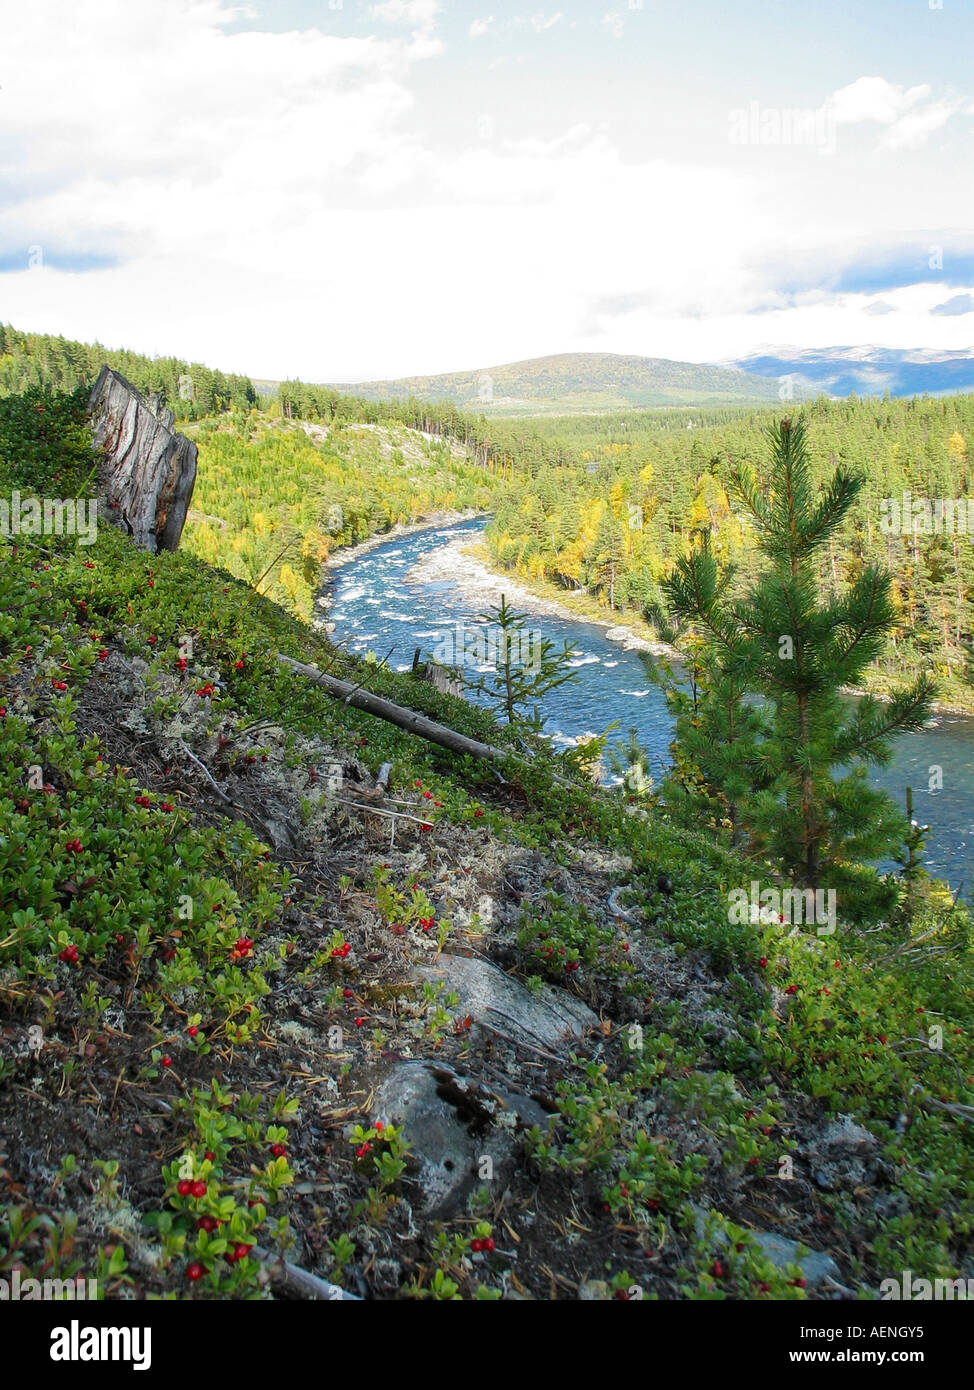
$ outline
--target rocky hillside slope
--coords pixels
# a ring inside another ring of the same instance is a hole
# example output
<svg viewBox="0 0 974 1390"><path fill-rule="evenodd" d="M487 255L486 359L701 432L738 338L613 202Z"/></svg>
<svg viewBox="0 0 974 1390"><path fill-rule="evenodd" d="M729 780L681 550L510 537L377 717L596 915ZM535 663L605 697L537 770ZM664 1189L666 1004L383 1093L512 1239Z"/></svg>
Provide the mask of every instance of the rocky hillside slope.
<svg viewBox="0 0 974 1390"><path fill-rule="evenodd" d="M964 1105L974 1067L969 925L962 914L923 943L841 928L835 938L728 920L728 892L742 881L742 865L710 844L593 785L569 756L527 759L516 743L502 769L450 754L333 699L280 664L279 652L354 680L478 739L505 740L484 712L382 668L354 664L250 586L184 552L148 555L110 526L89 547L66 535L9 536L0 553L0 1270L83 1272L115 1296L495 1299L874 1297L886 1275L965 1273L974 1208L974 1167ZM74 495L91 472L80 400L35 394L0 403L0 494ZM928 1019L942 1029L942 1048L927 1047Z"/></svg>

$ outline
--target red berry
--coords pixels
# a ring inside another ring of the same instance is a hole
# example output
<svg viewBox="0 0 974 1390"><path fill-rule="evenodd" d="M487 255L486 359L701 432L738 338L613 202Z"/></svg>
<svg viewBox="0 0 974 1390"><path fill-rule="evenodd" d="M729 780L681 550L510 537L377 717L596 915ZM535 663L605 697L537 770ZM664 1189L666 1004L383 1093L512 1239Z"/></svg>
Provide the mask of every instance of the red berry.
<svg viewBox="0 0 974 1390"><path fill-rule="evenodd" d="M177 1185L177 1191L180 1196L187 1196L191 1193L193 1184L188 1180L181 1180Z"/></svg>
<svg viewBox="0 0 974 1390"><path fill-rule="evenodd" d="M172 1061L171 1057L167 1056L163 1056L161 1060L161 1064L163 1068L170 1068L172 1065Z"/></svg>
<svg viewBox="0 0 974 1390"><path fill-rule="evenodd" d="M362 1027L366 1021L364 1017L355 1018L354 1023L356 1027Z"/></svg>
<svg viewBox="0 0 974 1390"><path fill-rule="evenodd" d="M719 1260L715 1260L711 1266L711 1272L715 1278L722 1278L724 1274L724 1268Z"/></svg>
<svg viewBox="0 0 974 1390"><path fill-rule="evenodd" d="M271 1152L274 1157L277 1158L283 1157L286 1153L286 1145L279 1143L277 1143L271 1146Z"/></svg>
<svg viewBox="0 0 974 1390"><path fill-rule="evenodd" d="M487 1252L493 1252L495 1248L495 1240L491 1237L486 1237L483 1242L483 1249Z"/></svg>
<svg viewBox="0 0 974 1390"><path fill-rule="evenodd" d="M209 1161L213 1161L215 1156L213 1151L207 1150L204 1155L204 1159Z"/></svg>
<svg viewBox="0 0 974 1390"><path fill-rule="evenodd" d="M478 1253L483 1249L483 1242L479 1239L474 1239L471 1243L471 1251Z"/></svg>
<svg viewBox="0 0 974 1390"><path fill-rule="evenodd" d="M205 1197L207 1193L207 1183L201 1180L198 1180L192 1183L192 1193L193 1197L199 1199Z"/></svg>
<svg viewBox="0 0 974 1390"><path fill-rule="evenodd" d="M188 1029L188 1033L189 1037L194 1038L198 1035L199 1030L196 1025L190 1025Z"/></svg>
<svg viewBox="0 0 974 1390"><path fill-rule="evenodd" d="M204 1269L201 1263L197 1262L193 1262L188 1267L186 1273L188 1279L192 1282L196 1282L200 1280L204 1273Z"/></svg>
<svg viewBox="0 0 974 1390"><path fill-rule="evenodd" d="M236 1259L239 1260L246 1258L249 1254L251 1248L252 1247L244 1243L237 1243L234 1248L234 1254Z"/></svg>

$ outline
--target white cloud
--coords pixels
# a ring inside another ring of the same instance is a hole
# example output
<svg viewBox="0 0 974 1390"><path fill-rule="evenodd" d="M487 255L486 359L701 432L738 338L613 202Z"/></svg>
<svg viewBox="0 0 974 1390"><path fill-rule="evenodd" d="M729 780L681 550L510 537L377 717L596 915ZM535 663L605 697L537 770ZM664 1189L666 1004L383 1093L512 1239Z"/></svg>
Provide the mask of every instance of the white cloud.
<svg viewBox="0 0 974 1390"><path fill-rule="evenodd" d="M879 143L881 148L892 151L920 148L934 132L942 128L952 117L965 109L964 101L957 99L930 100L931 89L928 83L905 88L879 77L864 77L833 93L827 105L836 126L872 123L885 127Z"/></svg>
<svg viewBox="0 0 974 1390"><path fill-rule="evenodd" d="M831 102L836 122L842 124L871 121L889 125L901 118L903 114L930 95L930 87L924 84L905 89L879 77L863 77L832 94Z"/></svg>
<svg viewBox="0 0 974 1390"><path fill-rule="evenodd" d="M882 147L889 150L916 149L924 145L931 134L940 129L959 111L961 105L943 101L931 104L919 110L907 112L890 127L880 142Z"/></svg>
<svg viewBox="0 0 974 1390"><path fill-rule="evenodd" d="M540 33L552 28L560 22L564 17L563 13L560 11L547 18L542 12L531 16L530 21L532 27L536 33Z"/></svg>
<svg viewBox="0 0 974 1390"><path fill-rule="evenodd" d="M963 346L964 315L929 316L947 292L883 294L896 313L867 315L872 296L782 295L774 267L827 244L858 246L907 222L921 206L928 227L974 226L974 187L945 176L934 151L912 173L909 200L884 159L879 175L852 156L810 166L785 152L746 149L730 160L726 143L688 159L675 142L642 141L611 118L612 79L594 79L597 100L554 103L541 114L518 107L516 69L476 86L459 80L453 106L422 104L437 89L438 38L424 23L436 7L402 0L381 7L405 27L376 33L235 31L236 10L215 0L78 0L68 12L59 0L34 0L26 7L0 7L6 199L0 213L0 257L52 246L117 257L117 267L83 274L44 270L2 275L3 319L21 327L184 356L259 375L349 380L482 365L548 352L598 348L704 360L743 353L762 339L856 342L882 329L893 346L915 346L935 335L943 346ZM883 138L915 140L939 117L940 95L867 78L835 94L846 125L871 122ZM560 17L523 10L510 60L515 64ZM476 118L486 100L502 116L492 128ZM512 33L514 20L482 20Z"/></svg>
<svg viewBox="0 0 974 1390"><path fill-rule="evenodd" d="M383 0L383 3L372 4L369 9L370 15L392 24L404 24L420 29L430 29L440 8L440 0Z"/></svg>
<svg viewBox="0 0 974 1390"><path fill-rule="evenodd" d="M620 39L624 36L625 28L625 24L620 12L613 10L606 13L603 17L602 22L603 26L607 27L613 38Z"/></svg>
<svg viewBox="0 0 974 1390"><path fill-rule="evenodd" d="M495 21L492 15L484 19L475 19L471 24L469 30L469 37L473 39L481 37L488 32L489 27Z"/></svg>

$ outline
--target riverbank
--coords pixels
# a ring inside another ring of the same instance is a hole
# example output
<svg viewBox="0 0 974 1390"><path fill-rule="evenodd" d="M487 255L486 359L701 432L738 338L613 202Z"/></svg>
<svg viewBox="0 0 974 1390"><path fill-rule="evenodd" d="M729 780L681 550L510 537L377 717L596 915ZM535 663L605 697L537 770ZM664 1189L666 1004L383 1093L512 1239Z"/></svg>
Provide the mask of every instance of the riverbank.
<svg viewBox="0 0 974 1390"><path fill-rule="evenodd" d="M328 620L328 611L331 606L334 575L350 564L384 544L399 538L403 538L442 526L448 526L472 519L482 514L472 509L461 510L450 509L427 513L421 520L406 524L398 523L387 531L375 533L363 541L339 549L332 553L322 568L318 590L314 600L314 612L312 616L312 626L317 630L330 633L334 625Z"/></svg>
<svg viewBox="0 0 974 1390"><path fill-rule="evenodd" d="M626 650L641 651L678 663L682 661L680 650L655 638L652 627L636 615L629 615L626 623L617 623L606 615L604 607L585 590L570 594L547 581L512 577L494 564L489 548L480 541L459 537L420 559L409 571L409 578L420 583L451 583L469 601L486 608L498 604L502 594L516 607L528 613L590 623L603 628L606 638ZM324 570L316 607L327 611L331 602L330 575L390 540L470 520L482 514L470 509L430 513L420 521L396 527L335 553ZM938 716L974 718L974 697L967 705L950 702L934 702L933 711ZM891 696L883 690L843 687L843 693L860 698L868 694L887 704ZM321 615L315 625L328 631L329 625Z"/></svg>
<svg viewBox="0 0 974 1390"><path fill-rule="evenodd" d="M544 582L517 580L489 566L490 555L487 546L459 537L420 559L408 572L409 581L428 584L451 583L469 601L489 607L498 605L502 595L517 608L526 612L591 623L604 629L606 638L621 645L626 650L641 651L679 661L679 652L674 648L653 638L649 626L638 619L629 624L614 623L587 593L579 592L577 596L569 595Z"/></svg>
<svg viewBox="0 0 974 1390"><path fill-rule="evenodd" d="M375 533L365 540L335 551L328 559L322 578L326 584L330 571L340 569L386 542L442 526L452 525L475 518L482 514L472 509L460 510L449 510L430 512L420 520L406 524L398 523L387 531Z"/></svg>

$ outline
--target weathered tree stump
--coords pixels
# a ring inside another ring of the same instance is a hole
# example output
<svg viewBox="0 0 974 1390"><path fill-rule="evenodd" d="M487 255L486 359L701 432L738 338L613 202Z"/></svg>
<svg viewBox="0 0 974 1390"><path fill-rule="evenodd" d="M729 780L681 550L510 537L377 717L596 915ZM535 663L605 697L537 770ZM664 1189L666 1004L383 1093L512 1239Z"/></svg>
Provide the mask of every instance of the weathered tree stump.
<svg viewBox="0 0 974 1390"><path fill-rule="evenodd" d="M412 676L431 684L440 692L458 698L465 698L465 687L462 670L454 667L442 666L432 662L420 663L420 648L415 650L411 671Z"/></svg>
<svg viewBox="0 0 974 1390"><path fill-rule="evenodd" d="M99 513L127 530L137 545L150 551L177 549L195 484L197 465L197 446L185 436L174 431L174 414L156 401L150 404L125 378L107 366L102 368L88 402L93 444L99 455Z"/></svg>

